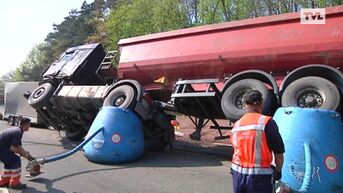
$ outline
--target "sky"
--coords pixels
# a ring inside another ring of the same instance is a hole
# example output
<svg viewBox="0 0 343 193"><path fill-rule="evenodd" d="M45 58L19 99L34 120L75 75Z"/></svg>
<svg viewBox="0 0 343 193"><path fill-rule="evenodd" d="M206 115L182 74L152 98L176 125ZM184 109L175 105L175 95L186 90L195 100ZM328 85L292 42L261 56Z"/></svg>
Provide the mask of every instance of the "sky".
<svg viewBox="0 0 343 193"><path fill-rule="evenodd" d="M5 74L11 70L13 70L23 62L31 49L37 44L42 43L49 32L53 32L53 24L60 24L73 8L79 10L84 0L0 0L0 43L1 41L0 50L0 76ZM88 4L95 0L85 0Z"/></svg>

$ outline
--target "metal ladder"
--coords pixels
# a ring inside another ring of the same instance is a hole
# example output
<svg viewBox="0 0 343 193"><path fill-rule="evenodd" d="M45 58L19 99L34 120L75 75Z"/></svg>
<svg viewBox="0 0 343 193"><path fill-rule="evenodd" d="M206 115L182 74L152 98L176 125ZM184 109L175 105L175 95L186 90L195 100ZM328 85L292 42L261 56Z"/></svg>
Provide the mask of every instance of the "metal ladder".
<svg viewBox="0 0 343 193"><path fill-rule="evenodd" d="M111 51L107 52L104 58L96 72L97 75L99 79L106 83L111 83L117 79L117 72L114 66L114 64L118 64L118 51Z"/></svg>

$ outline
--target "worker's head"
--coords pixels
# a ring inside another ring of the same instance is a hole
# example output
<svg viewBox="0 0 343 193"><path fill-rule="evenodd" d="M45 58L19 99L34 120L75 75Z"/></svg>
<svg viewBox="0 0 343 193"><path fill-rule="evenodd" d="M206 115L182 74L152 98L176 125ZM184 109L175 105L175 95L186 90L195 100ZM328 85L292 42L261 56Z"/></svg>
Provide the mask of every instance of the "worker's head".
<svg viewBox="0 0 343 193"><path fill-rule="evenodd" d="M263 101L262 94L257 90L249 90L244 93L243 97L242 101L243 99L244 108L247 109L251 109L256 111L260 113L262 112L263 106L262 107Z"/></svg>
<svg viewBox="0 0 343 193"><path fill-rule="evenodd" d="M31 120L28 118L22 118L20 121L20 128L24 131L28 131L30 126Z"/></svg>

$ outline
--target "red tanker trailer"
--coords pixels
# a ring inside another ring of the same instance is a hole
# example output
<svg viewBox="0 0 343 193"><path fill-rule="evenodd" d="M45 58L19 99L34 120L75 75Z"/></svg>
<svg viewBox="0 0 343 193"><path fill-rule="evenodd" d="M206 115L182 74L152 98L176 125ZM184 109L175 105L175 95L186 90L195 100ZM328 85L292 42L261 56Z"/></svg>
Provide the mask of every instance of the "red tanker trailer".
<svg viewBox="0 0 343 193"><path fill-rule="evenodd" d="M178 110L186 114L202 118L224 118L223 113L228 119L235 120L243 114L241 99L244 92L251 87L263 92L266 113L272 114L277 106L295 106L321 108L340 110L341 96L343 89L343 75L341 71L343 64L343 6L326 8L326 23L322 25L306 25L300 23L300 13L294 13L264 17L186 29L126 39L119 41L120 51L119 74L122 79L136 79L159 100L168 100L169 94L160 94L174 89L172 97ZM156 85L153 81L162 77L169 79L169 86L163 88ZM200 91L194 83L204 83L209 86L210 92L205 88ZM218 86L218 90L214 87L213 82Z"/></svg>
<svg viewBox="0 0 343 193"><path fill-rule="evenodd" d="M257 89L263 94L264 100L265 113L272 115L278 106L295 106L330 109L341 111L341 94L343 90L343 75L341 69L343 65L343 6L337 6L326 9L326 23L322 25L306 25L300 23L300 13L292 13L191 28L119 40L120 56L117 72L110 67L117 55L112 52L105 55L100 44L77 47L64 53L56 64L63 64L45 73L41 82L41 88L47 88L46 84L52 84L54 92L48 96L55 96L56 102L50 100L50 108L46 104L34 105L40 100L31 100L31 104L41 111L50 116L68 115L65 120L72 121L74 125L82 125L87 131L87 124L83 124L82 119L91 122L97 109L104 105L110 105L128 108L135 110L145 123L146 134L153 138L157 136L154 132L159 133L160 127L165 132L170 129L165 120L165 116L160 113L156 113L156 106L173 110L194 117L193 122L200 129L204 124L206 119L211 120L217 129L223 128L216 123L215 119L227 118L233 121L237 120L243 113L241 98L245 91L249 89ZM98 60L84 60L92 54L76 57L79 62L70 62L70 57L66 61L67 55L75 55L85 49L97 51ZM90 81L75 81L75 73L86 74ZM70 68L63 73L59 73L67 63L72 64L80 63L76 67ZM87 66L92 66L97 71L91 75L82 71ZM38 98L46 93L38 88L30 98ZM84 105L90 103L89 107L78 108L78 105ZM67 100L71 101L70 107L64 104ZM84 86L90 84L96 84L101 86ZM62 120L58 120L55 124L60 125ZM61 118L51 118L56 120Z"/></svg>

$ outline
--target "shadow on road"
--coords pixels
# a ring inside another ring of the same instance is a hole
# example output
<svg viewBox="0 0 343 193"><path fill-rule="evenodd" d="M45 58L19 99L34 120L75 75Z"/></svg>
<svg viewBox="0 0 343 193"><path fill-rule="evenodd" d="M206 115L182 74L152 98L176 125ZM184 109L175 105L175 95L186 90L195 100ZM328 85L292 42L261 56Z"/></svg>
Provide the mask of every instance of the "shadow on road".
<svg viewBox="0 0 343 193"><path fill-rule="evenodd" d="M38 191L37 189L30 187L26 188L23 192L23 193L27 192L28 193L34 192L41 193L64 193L66 192L55 188L53 188L54 183L61 180L64 180L71 177L89 173L97 172L96 173L104 171L112 171L121 169L125 169L124 167L122 168L111 168L99 169L87 170L59 177L54 179L50 179L39 177L29 180L31 182L42 184L44 184L46 188L47 191Z"/></svg>
<svg viewBox="0 0 343 193"><path fill-rule="evenodd" d="M53 188L53 185L54 181L49 179L43 178L38 178L30 180L32 182L43 184L45 185L47 191L40 191L35 188L31 187L27 187L26 189L21 192L25 193L33 193L31 192L40 193L64 193L66 192L55 188Z"/></svg>
<svg viewBox="0 0 343 193"><path fill-rule="evenodd" d="M210 155L214 156L223 161L227 161L232 159L232 156L233 150L231 146L221 145L216 145L208 147L204 147L200 145L196 145L185 141L176 141L174 145L176 150L177 149L178 149L189 152L194 152L202 154Z"/></svg>

